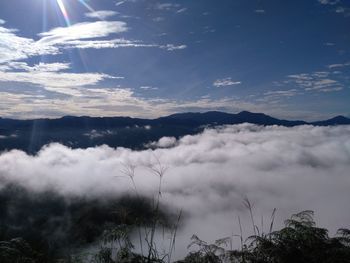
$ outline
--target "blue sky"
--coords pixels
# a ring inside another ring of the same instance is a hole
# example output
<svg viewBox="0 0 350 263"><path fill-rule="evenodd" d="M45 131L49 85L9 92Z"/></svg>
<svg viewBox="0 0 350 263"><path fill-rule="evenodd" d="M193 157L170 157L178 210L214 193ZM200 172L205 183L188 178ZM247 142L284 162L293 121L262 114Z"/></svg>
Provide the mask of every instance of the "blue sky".
<svg viewBox="0 0 350 263"><path fill-rule="evenodd" d="M350 3L346 0L219 0L176 1L144 0L13 0L0 2L0 116L13 118L58 117L66 115L157 117L177 112L218 110L230 112L245 110L270 114L282 118L314 120L340 114L350 116Z"/></svg>

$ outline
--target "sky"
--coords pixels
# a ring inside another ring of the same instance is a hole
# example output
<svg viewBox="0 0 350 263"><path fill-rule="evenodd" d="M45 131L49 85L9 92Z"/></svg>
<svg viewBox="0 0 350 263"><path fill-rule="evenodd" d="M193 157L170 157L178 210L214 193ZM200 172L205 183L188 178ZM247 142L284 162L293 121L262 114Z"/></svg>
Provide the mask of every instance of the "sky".
<svg viewBox="0 0 350 263"><path fill-rule="evenodd" d="M314 120L341 115L350 116L350 3L346 0L219 0L184 1L138 0L13 0L0 2L0 117L25 119L38 117L57 118L65 115L122 116L153 118L178 112L219 110L234 113L244 110L269 114L279 118Z"/></svg>

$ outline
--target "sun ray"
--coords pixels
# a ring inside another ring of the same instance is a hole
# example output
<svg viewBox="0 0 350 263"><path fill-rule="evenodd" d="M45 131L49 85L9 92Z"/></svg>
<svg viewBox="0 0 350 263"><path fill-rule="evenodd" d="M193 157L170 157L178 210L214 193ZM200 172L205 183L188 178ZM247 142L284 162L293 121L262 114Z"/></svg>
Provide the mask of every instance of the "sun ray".
<svg viewBox="0 0 350 263"><path fill-rule="evenodd" d="M68 14L68 13L62 0L57 0L58 5L61 11L66 22L67 26L70 26L71 24Z"/></svg>
<svg viewBox="0 0 350 263"><path fill-rule="evenodd" d="M79 2L83 5L91 12L95 12L95 11L90 5L85 2L85 0L79 0Z"/></svg>

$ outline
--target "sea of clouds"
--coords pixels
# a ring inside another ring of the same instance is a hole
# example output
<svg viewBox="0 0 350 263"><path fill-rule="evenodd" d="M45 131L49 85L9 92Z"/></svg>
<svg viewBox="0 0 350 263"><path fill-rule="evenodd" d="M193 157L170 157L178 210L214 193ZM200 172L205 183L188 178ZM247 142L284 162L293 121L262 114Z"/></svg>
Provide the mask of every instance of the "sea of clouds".
<svg viewBox="0 0 350 263"><path fill-rule="evenodd" d="M248 124L241 124L205 130L202 134L184 137L178 140L171 138L163 138L157 143L158 149L138 151L122 148L114 149L106 146L84 149L71 149L59 144L52 144L44 147L35 157L16 150L5 152L0 155L0 186L10 182L19 184L33 191L44 191L50 189L67 196L76 195L88 198L108 195L121 196L134 190L131 181L123 172L126 167L136 166L134 180L140 195L157 195L159 178L151 168L156 168L160 165L167 168L162 180L162 202L175 212L183 210L182 226L180 230L178 250L183 254L191 236L195 233L204 239L210 241L233 234L239 234L238 216L241 218L244 238L253 233L248 212L242 201L248 197L253 205L256 226L267 231L272 210L277 207L276 227L281 226L284 219L297 212L310 209L315 211L316 220L319 225L330 229L330 234L334 234L337 228L350 226L350 126L319 127L301 126L290 128L275 126L264 127Z"/></svg>

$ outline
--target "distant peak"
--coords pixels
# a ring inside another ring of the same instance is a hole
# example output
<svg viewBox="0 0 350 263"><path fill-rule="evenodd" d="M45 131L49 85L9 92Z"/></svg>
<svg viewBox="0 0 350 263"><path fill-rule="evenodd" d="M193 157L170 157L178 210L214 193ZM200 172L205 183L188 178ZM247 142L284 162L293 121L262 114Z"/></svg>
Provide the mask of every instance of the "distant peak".
<svg viewBox="0 0 350 263"><path fill-rule="evenodd" d="M342 119L340 120L345 120L350 119L346 117L341 115L339 115L333 118L331 118L335 120Z"/></svg>
<svg viewBox="0 0 350 263"><path fill-rule="evenodd" d="M258 113L247 111L242 111L237 114L239 115L260 115L263 116L261 115L268 116L266 114L262 113Z"/></svg>
<svg viewBox="0 0 350 263"><path fill-rule="evenodd" d="M246 111L242 111L238 113L240 115L253 114L252 112Z"/></svg>

